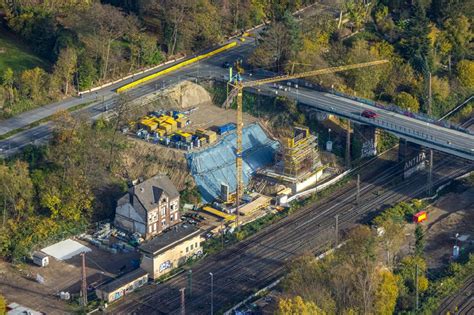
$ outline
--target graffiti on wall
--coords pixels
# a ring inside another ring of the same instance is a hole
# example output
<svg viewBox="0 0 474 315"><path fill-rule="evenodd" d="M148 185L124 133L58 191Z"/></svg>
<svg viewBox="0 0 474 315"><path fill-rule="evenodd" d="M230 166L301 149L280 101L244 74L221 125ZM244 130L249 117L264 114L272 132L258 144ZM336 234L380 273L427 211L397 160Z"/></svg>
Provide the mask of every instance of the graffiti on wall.
<svg viewBox="0 0 474 315"><path fill-rule="evenodd" d="M426 153L424 152L420 152L419 154L406 162L405 161L404 170L404 177L405 179L409 177L414 174L414 173L424 169L425 168L427 164L427 160Z"/></svg>
<svg viewBox="0 0 474 315"><path fill-rule="evenodd" d="M378 153L377 152L375 144L373 140L367 140L362 143L361 154L361 158L364 158L374 156Z"/></svg>
<svg viewBox="0 0 474 315"><path fill-rule="evenodd" d="M160 266L159 271L162 272L165 270L172 268L172 264L170 260L168 260L160 264Z"/></svg>

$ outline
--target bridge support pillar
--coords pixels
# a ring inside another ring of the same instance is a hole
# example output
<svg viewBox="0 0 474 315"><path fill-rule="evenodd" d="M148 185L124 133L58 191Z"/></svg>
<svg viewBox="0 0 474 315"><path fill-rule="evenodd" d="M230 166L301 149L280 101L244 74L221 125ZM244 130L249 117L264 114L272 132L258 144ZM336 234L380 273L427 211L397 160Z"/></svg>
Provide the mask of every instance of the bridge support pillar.
<svg viewBox="0 0 474 315"><path fill-rule="evenodd" d="M354 124L354 132L352 148L353 150L353 157L356 159L369 157L377 155L377 146L379 138L377 128L371 126L358 124Z"/></svg>
<svg viewBox="0 0 474 315"><path fill-rule="evenodd" d="M428 159L427 150L423 147L417 144L412 143L406 140L401 138L399 144L398 161L402 162L403 172L403 178L407 178L415 173L424 169L428 166Z"/></svg>

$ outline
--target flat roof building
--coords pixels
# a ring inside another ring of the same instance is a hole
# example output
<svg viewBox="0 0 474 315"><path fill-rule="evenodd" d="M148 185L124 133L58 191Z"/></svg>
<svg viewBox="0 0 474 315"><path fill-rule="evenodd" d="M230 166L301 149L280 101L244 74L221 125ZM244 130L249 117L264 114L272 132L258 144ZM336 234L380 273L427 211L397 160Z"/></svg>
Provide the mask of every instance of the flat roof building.
<svg viewBox="0 0 474 315"><path fill-rule="evenodd" d="M181 265L194 255L202 255L202 250L201 243L204 241L201 230L193 226L184 225L180 225L174 227L167 231L142 244L139 249L142 253L141 268L149 273L150 278L156 279Z"/></svg>
<svg viewBox="0 0 474 315"><path fill-rule="evenodd" d="M138 288L142 286L148 282L148 274L144 269L138 268L112 281L100 286L96 290L96 295L101 299L109 303L117 300L121 298L127 294L132 292Z"/></svg>

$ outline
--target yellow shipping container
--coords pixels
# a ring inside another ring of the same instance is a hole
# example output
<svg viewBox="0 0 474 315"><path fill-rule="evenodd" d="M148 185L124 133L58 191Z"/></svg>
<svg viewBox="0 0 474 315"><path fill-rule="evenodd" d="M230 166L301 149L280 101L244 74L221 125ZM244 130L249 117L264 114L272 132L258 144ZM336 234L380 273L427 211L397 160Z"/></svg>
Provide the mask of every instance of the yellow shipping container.
<svg viewBox="0 0 474 315"><path fill-rule="evenodd" d="M189 120L187 119L189 118L184 117L182 118L180 118L176 119L178 129L179 128L184 128L187 124Z"/></svg>
<svg viewBox="0 0 474 315"><path fill-rule="evenodd" d="M166 130L164 130L159 128L154 131L159 135L157 136L162 137L166 135Z"/></svg>
<svg viewBox="0 0 474 315"><path fill-rule="evenodd" d="M161 125L160 123L159 129L165 130L166 134L169 134L173 132L172 130L172 126L166 123L162 123Z"/></svg>

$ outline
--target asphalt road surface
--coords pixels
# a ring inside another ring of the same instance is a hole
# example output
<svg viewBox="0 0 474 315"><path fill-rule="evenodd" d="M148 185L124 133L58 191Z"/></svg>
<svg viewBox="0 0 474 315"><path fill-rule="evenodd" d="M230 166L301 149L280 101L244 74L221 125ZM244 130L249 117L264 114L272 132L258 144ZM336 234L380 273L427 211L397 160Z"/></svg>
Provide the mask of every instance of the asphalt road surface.
<svg viewBox="0 0 474 315"><path fill-rule="evenodd" d="M412 142L474 161L474 135L469 134L425 122L403 115L368 105L328 93L319 91L311 87L290 88L288 91L276 89L271 85L265 85L258 88L261 93L269 95L283 95L297 100L302 103L323 111L333 113L360 123L374 126L391 132ZM256 46L256 40L248 37L245 42L240 42L237 47L192 65L163 76L131 90L126 93L131 100L153 93L184 80L192 80L197 82L203 79L209 79L228 80L228 69L223 68L222 64L226 61L233 61L239 58L246 59ZM50 136L52 128L51 122L26 130L0 142L0 155L7 156L15 153L28 144L40 143ZM125 83L121 83L90 94L83 101L93 102L91 106L74 113L78 115L82 115L90 118L97 117L106 110L113 110L117 102L118 96L113 90ZM361 113L368 108L378 114L374 119L362 117ZM252 76L252 70L243 77L248 81L260 78L258 70ZM25 116L20 119L12 118L19 126L24 126ZM5 124L11 124L11 120L0 123L0 128ZM37 109L31 115L37 117Z"/></svg>

